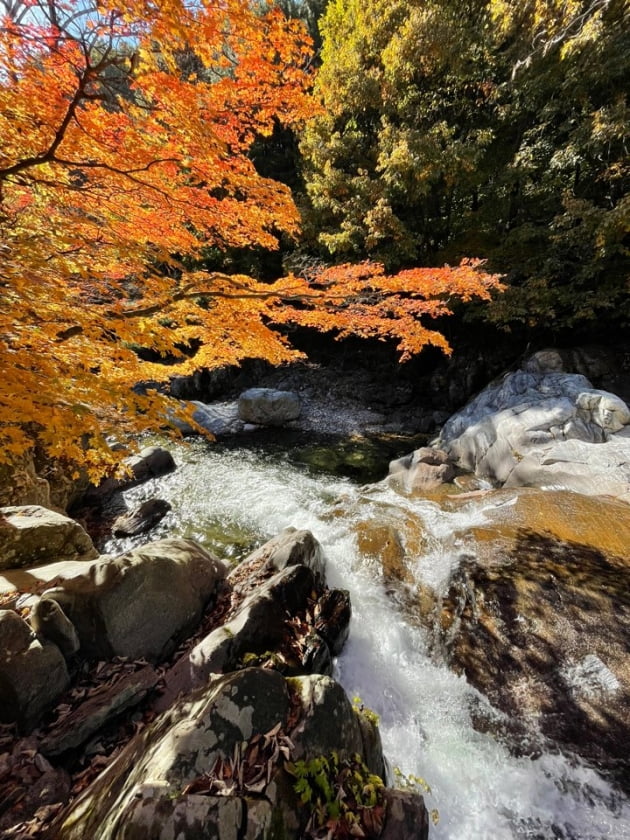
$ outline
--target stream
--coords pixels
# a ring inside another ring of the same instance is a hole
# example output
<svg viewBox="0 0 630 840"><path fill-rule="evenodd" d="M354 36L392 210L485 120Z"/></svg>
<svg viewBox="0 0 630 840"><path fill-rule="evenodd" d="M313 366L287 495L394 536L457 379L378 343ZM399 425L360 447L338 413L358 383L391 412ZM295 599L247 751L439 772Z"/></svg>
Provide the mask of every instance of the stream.
<svg viewBox="0 0 630 840"><path fill-rule="evenodd" d="M469 683L430 656L427 630L409 620L402 584L398 590L385 582L379 560L358 550L357 525L389 511L394 518L406 517L421 524L424 545L414 572L439 592L468 547L470 529L487 526L489 510L497 504L493 492L454 508L431 499L401 496L384 483L364 485L353 479L315 470L285 451L241 443L238 449L215 446L196 440L187 444L169 445L179 466L175 472L124 492L128 508L155 496L168 500L173 509L151 533L151 539L177 535L194 539L225 558L236 560L289 525L311 530L326 551L328 585L350 590L353 612L349 641L335 665L335 675L351 698L355 697L379 715L384 750L391 766L425 781L431 792L424 792L427 809L436 811L437 823L430 828L431 840L552 840L630 839L630 803L594 770L558 750L512 753L503 741L473 726L481 708L486 719L499 715ZM110 539L102 549L117 554L147 539Z"/></svg>

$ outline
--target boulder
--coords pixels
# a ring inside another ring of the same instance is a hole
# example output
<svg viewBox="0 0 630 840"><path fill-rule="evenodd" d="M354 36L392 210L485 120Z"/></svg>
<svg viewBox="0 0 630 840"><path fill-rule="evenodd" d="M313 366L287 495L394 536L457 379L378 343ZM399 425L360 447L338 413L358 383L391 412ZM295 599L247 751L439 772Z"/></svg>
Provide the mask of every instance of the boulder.
<svg viewBox="0 0 630 840"><path fill-rule="evenodd" d="M0 610L0 721L4 723L18 722L22 728L28 730L38 723L41 716L57 699L69 685L69 677L64 658L56 645L36 639L29 625L16 613L10 610Z"/></svg>
<svg viewBox="0 0 630 840"><path fill-rule="evenodd" d="M298 418L301 412L301 405L299 397L295 392L277 390L269 388L252 388L242 393L239 398L238 405L239 418L244 422L259 425L277 426Z"/></svg>
<svg viewBox="0 0 630 840"><path fill-rule="evenodd" d="M154 446L144 447L137 455L131 456L125 460L125 464L130 468L132 474L132 478L128 480L121 480L124 485L131 483L140 482L152 477L163 475L174 470L176 466L173 457L170 452L162 447Z"/></svg>
<svg viewBox="0 0 630 840"><path fill-rule="evenodd" d="M389 469L390 481L403 487L406 492L426 492L452 480L455 475L455 470L449 460L447 453L439 449L433 449L429 447L422 447L408 455L390 462Z"/></svg>
<svg viewBox="0 0 630 840"><path fill-rule="evenodd" d="M67 617L58 603L51 598L39 598L35 597L29 617L30 624L41 639L45 639L57 645L63 655L67 659L71 658L80 648L80 641L74 625Z"/></svg>
<svg viewBox="0 0 630 840"><path fill-rule="evenodd" d="M160 499L149 499L141 504L133 510L117 517L112 526L112 532L114 536L134 536L145 532L153 528L171 509L171 505L167 501Z"/></svg>
<svg viewBox="0 0 630 840"><path fill-rule="evenodd" d="M238 591L241 580L244 588L250 588L254 577L256 580L267 577L270 573L281 571L290 566L299 565L307 566L313 573L315 579L320 586L325 583L325 557L321 546L310 531L287 527L278 535L272 538L242 561L229 575L229 580Z"/></svg>
<svg viewBox="0 0 630 840"><path fill-rule="evenodd" d="M158 702L158 707L163 711L180 694L185 695L205 684L211 675L237 668L245 654L256 654L275 650L279 645L285 632L286 619L304 608L316 585L312 571L304 565L293 565L282 570L257 587L245 599L233 618L207 635L190 651L185 654L165 675L165 687L163 695Z"/></svg>
<svg viewBox="0 0 630 840"><path fill-rule="evenodd" d="M206 431L218 437L243 431L244 422L239 417L237 402L226 403L206 404L197 400L191 400L188 406L193 409L192 418L196 424ZM168 421L185 436L199 434L199 430L184 419L171 415Z"/></svg>
<svg viewBox="0 0 630 840"><path fill-rule="evenodd" d="M144 448L138 453L124 459L123 463L128 469L128 474L118 478L111 477L104 480L97 486L92 486L87 489L83 500L88 504L101 504L116 491L133 486L153 478L169 473L175 469L176 465L172 455L167 449L157 446L149 446Z"/></svg>
<svg viewBox="0 0 630 840"><path fill-rule="evenodd" d="M54 561L79 560L89 560L97 557L98 553L87 533L79 523L67 516L37 505L9 506L0 509L0 570L36 565Z"/></svg>
<svg viewBox="0 0 630 840"><path fill-rule="evenodd" d="M437 633L436 653L488 697L494 707L505 713L518 748L525 732L530 741L543 735L610 773L629 791L630 771L627 760L630 723L630 667L627 654L630 635L630 521L625 503L609 498L597 498L561 491L501 491L495 509L486 509L486 518L468 534L467 544L475 547L475 553L462 558L445 587L433 615L432 626Z"/></svg>
<svg viewBox="0 0 630 840"><path fill-rule="evenodd" d="M389 790L385 791L386 811L385 823L378 840L428 840L429 834L429 816L424 804L422 796L415 792L399 790Z"/></svg>
<svg viewBox="0 0 630 840"><path fill-rule="evenodd" d="M593 494L607 494L630 500L630 409L620 398L610 393L594 389L583 375L559 371L562 359L549 351L524 364L524 369L510 373L490 385L463 409L448 420L435 444L445 450L456 465L502 485L513 486L553 486Z"/></svg>
<svg viewBox="0 0 630 840"><path fill-rule="evenodd" d="M221 840L268 840L279 837L289 840L304 838L308 809L301 806L294 788L295 778L285 769L285 760L318 757L334 750L341 757L364 756L358 716L340 686L328 677L315 676L286 680L278 673L261 669L249 669L214 678L186 701L181 701L141 732L66 811L58 825L56 837L61 840L98 836L100 840L151 840L176 837L180 840L205 837ZM421 827L426 819L423 803L417 801L416 825ZM377 764L382 768L382 751Z"/></svg>
<svg viewBox="0 0 630 840"><path fill-rule="evenodd" d="M119 656L157 660L171 652L178 640L198 623L206 605L227 573L226 565L191 540L167 539L149 544L116 558L104 558L91 564L89 571L45 592L43 597L55 599L75 626L81 642L81 650L87 657L104 658Z"/></svg>

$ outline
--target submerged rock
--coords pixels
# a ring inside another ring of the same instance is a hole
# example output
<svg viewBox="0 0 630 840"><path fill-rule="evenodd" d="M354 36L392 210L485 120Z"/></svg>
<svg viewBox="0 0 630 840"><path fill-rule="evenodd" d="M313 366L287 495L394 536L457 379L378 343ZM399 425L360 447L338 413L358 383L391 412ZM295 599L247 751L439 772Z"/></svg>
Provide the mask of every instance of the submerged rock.
<svg viewBox="0 0 630 840"><path fill-rule="evenodd" d="M627 759L630 748L630 668L627 651L630 643L630 518L625 504L611 499L592 499L579 494L505 490L498 496L495 510L487 509L487 523L471 530L476 540L453 573L433 613L437 654L466 676L494 705L531 735L541 734L609 772L630 790L630 770Z"/></svg>

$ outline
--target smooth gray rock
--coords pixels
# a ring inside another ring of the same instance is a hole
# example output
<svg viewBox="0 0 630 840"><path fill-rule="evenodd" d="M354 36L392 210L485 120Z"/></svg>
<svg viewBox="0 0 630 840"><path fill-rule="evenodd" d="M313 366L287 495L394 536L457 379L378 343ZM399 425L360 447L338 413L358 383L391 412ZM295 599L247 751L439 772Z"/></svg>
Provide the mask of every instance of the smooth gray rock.
<svg viewBox="0 0 630 840"><path fill-rule="evenodd" d="M149 544L116 558L104 558L92 564L89 573L73 578L46 592L45 596L57 601L74 625L80 638L82 651L87 657L102 658L121 656L157 660L173 649L178 639L197 624L206 605L227 573L227 565L191 540L166 539Z"/></svg>
<svg viewBox="0 0 630 840"><path fill-rule="evenodd" d="M0 570L26 567L55 561L78 560L89 560L97 557L98 553L87 533L79 523L67 516L37 505L13 506L0 508Z"/></svg>
<svg viewBox="0 0 630 840"><path fill-rule="evenodd" d="M37 723L46 709L50 707L69 685L69 677L64 658L60 651L54 644L46 642L42 643L35 637L27 623L16 613L10 610L0 610L0 721L4 723L18 722L22 728L29 730Z"/></svg>
<svg viewBox="0 0 630 840"><path fill-rule="evenodd" d="M247 423L276 426L298 418L301 413L301 404L298 395L292 391L284 391L267 388L252 388L242 393L239 398L238 405L238 411L240 419Z"/></svg>
<svg viewBox="0 0 630 840"><path fill-rule="evenodd" d="M193 399L189 404L196 407L191 418L203 429L218 437L237 433L243 430L244 424L238 413L238 406L236 402L226 403L207 404ZM179 430L185 436L200 433L191 424L175 416L169 417L169 423Z"/></svg>
<svg viewBox="0 0 630 840"><path fill-rule="evenodd" d="M584 375L559 372L561 359L549 351L525 363L525 369L510 373L493 383L446 423L435 445L443 448L458 466L505 486L549 486L593 494L607 494L630 500L630 409L620 398L607 392L594 389Z"/></svg>

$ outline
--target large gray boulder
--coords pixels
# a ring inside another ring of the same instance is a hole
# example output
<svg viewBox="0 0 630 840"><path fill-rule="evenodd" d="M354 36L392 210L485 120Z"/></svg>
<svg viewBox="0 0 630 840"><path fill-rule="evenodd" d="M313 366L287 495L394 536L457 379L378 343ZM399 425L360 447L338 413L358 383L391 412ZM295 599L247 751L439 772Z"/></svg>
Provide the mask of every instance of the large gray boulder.
<svg viewBox="0 0 630 840"><path fill-rule="evenodd" d="M239 416L244 422L259 425L268 425L275 426L299 418L301 411L301 405L299 397L295 392L278 390L269 388L252 388L242 393L239 398L238 405Z"/></svg>
<svg viewBox="0 0 630 840"><path fill-rule="evenodd" d="M38 640L27 623L13 610L0 610L0 721L4 723L17 722L26 730L33 727L46 709L50 707L69 685L69 677L64 658L56 644Z"/></svg>
<svg viewBox="0 0 630 840"><path fill-rule="evenodd" d="M243 420L239 418L237 402L208 404L193 399L188 404L193 410L192 417L193 421L204 430L218 437L241 432L244 425ZM185 436L198 434L199 430L190 423L172 414L169 418L169 423L179 430Z"/></svg>
<svg viewBox="0 0 630 840"><path fill-rule="evenodd" d="M547 486L560 487L590 494L608 494L630 501L630 409L620 398L610 393L594 389L584 376L557 370L560 363L558 355L547 351L530 359L522 369L508 374L490 385L465 407L447 421L434 445L441 447L458 466L504 486Z"/></svg>
<svg viewBox="0 0 630 840"><path fill-rule="evenodd" d="M116 558L103 558L91 564L89 571L47 591L42 598L55 599L75 626L80 639L82 652L88 657L105 658L120 656L158 660L172 650L178 640L198 623L205 607L226 575L228 569L224 563L191 540L167 539L149 544Z"/></svg>
<svg viewBox="0 0 630 840"><path fill-rule="evenodd" d="M67 516L37 505L13 506L0 508L0 570L36 565L54 561L81 560L90 560L99 555L91 539L79 523Z"/></svg>
<svg viewBox="0 0 630 840"><path fill-rule="evenodd" d="M353 708L342 689L327 676L312 676L286 680L279 673L259 669L250 669L216 677L189 699L179 703L137 736L80 798L71 805L61 821L56 836L61 840L98 836L100 840L155 840L200 838L266 840L281 837L287 840L303 839L308 812L300 806L294 787L295 779L286 768L286 760L310 759L335 750L341 759L357 754L367 763L359 720L362 714ZM422 827L427 823L422 801L416 803L417 840L427 837ZM382 771L383 758L380 749L376 766L367 765L372 774Z"/></svg>

